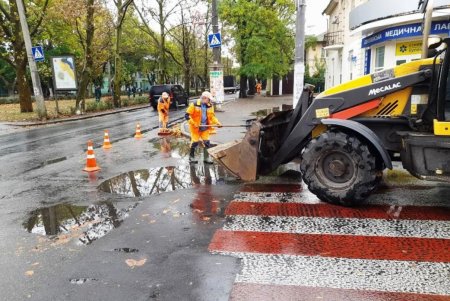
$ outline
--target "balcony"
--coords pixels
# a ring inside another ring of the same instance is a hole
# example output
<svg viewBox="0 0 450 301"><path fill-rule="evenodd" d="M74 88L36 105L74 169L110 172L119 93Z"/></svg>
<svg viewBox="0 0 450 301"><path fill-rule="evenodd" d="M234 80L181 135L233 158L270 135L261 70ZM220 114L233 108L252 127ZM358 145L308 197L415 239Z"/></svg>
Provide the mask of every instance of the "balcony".
<svg viewBox="0 0 450 301"><path fill-rule="evenodd" d="M344 40L344 36L343 31L337 31L333 32L329 32L324 35L325 47L327 47L335 45L342 45Z"/></svg>

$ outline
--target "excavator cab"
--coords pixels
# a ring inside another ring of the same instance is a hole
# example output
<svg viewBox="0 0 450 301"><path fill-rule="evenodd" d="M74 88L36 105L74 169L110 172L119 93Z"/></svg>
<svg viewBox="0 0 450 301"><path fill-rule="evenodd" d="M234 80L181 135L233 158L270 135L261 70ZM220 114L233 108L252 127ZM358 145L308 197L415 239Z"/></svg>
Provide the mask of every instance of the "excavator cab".
<svg viewBox="0 0 450 301"><path fill-rule="evenodd" d="M301 158L300 168L303 180L310 190L322 200L331 203L345 205L352 205L360 203L377 188L385 168L392 169L392 160L401 160L405 169L415 176L422 179L450 182L450 53L447 49L450 39L446 39L434 46L434 56L427 59L418 60L358 78L324 91L314 98L311 89L305 88L296 107L291 110L273 113L253 123L243 139L218 146L209 150L213 157L235 175L245 181L253 181L260 175L268 174L279 166L296 158Z"/></svg>

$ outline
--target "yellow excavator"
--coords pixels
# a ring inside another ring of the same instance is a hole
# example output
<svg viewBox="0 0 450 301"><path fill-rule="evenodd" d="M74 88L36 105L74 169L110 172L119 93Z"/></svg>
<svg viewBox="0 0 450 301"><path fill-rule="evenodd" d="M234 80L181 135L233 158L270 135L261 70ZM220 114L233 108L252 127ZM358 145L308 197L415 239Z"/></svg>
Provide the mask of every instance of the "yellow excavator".
<svg viewBox="0 0 450 301"><path fill-rule="evenodd" d="M416 177L426 180L450 182L450 39L444 39L433 45L430 51L434 52L430 58L414 61L355 79L327 90L315 97L309 89L304 89L297 106L291 110L273 113L262 119L254 121L243 139L209 149L210 154L233 174L245 181L255 180L260 175L269 174L279 166L297 158L301 159L300 168L303 180L311 192L326 202L344 205L358 204L377 188L385 168L393 169L392 161L401 160L403 167Z"/></svg>

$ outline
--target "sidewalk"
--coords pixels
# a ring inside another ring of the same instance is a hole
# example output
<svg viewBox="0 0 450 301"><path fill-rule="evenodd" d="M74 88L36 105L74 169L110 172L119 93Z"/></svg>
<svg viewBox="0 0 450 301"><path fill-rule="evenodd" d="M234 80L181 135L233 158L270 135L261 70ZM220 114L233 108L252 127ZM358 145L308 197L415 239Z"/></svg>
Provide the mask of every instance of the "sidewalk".
<svg viewBox="0 0 450 301"><path fill-rule="evenodd" d="M88 113L65 118L51 119L44 121L17 122L3 122L2 124L5 126L11 126L26 127L31 126L48 125L53 124L73 121L86 119L98 117L115 114L123 112L128 112L148 108L150 107L149 103L144 105L140 105L134 106L118 109L113 109L105 111L98 112L92 113Z"/></svg>
<svg viewBox="0 0 450 301"><path fill-rule="evenodd" d="M280 107L284 104L292 104L292 95L287 96L271 97L257 96L246 99L240 99L225 104L222 108L225 112L216 112L216 116L223 125L232 124L240 124L245 125L247 120L256 118L256 112L260 110L270 109L276 107ZM231 141L243 138L246 132L246 128L244 127L217 128L217 134L211 136L211 139L214 144L222 144ZM181 127L183 133L186 137L190 137L189 130L187 122L184 122Z"/></svg>

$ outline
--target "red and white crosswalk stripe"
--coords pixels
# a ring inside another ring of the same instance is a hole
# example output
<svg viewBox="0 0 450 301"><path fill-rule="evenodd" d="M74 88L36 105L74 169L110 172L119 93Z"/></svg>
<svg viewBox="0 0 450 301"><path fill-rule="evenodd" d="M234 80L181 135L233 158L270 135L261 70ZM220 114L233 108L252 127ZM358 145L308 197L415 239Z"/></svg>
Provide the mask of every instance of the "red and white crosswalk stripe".
<svg viewBox="0 0 450 301"><path fill-rule="evenodd" d="M230 300L450 300L450 207L438 207L370 205L361 208L348 208L321 203L307 192L303 193L301 185L245 185L226 209L227 221L223 228L216 232L209 246L210 251L242 258L242 270L236 277Z"/></svg>

